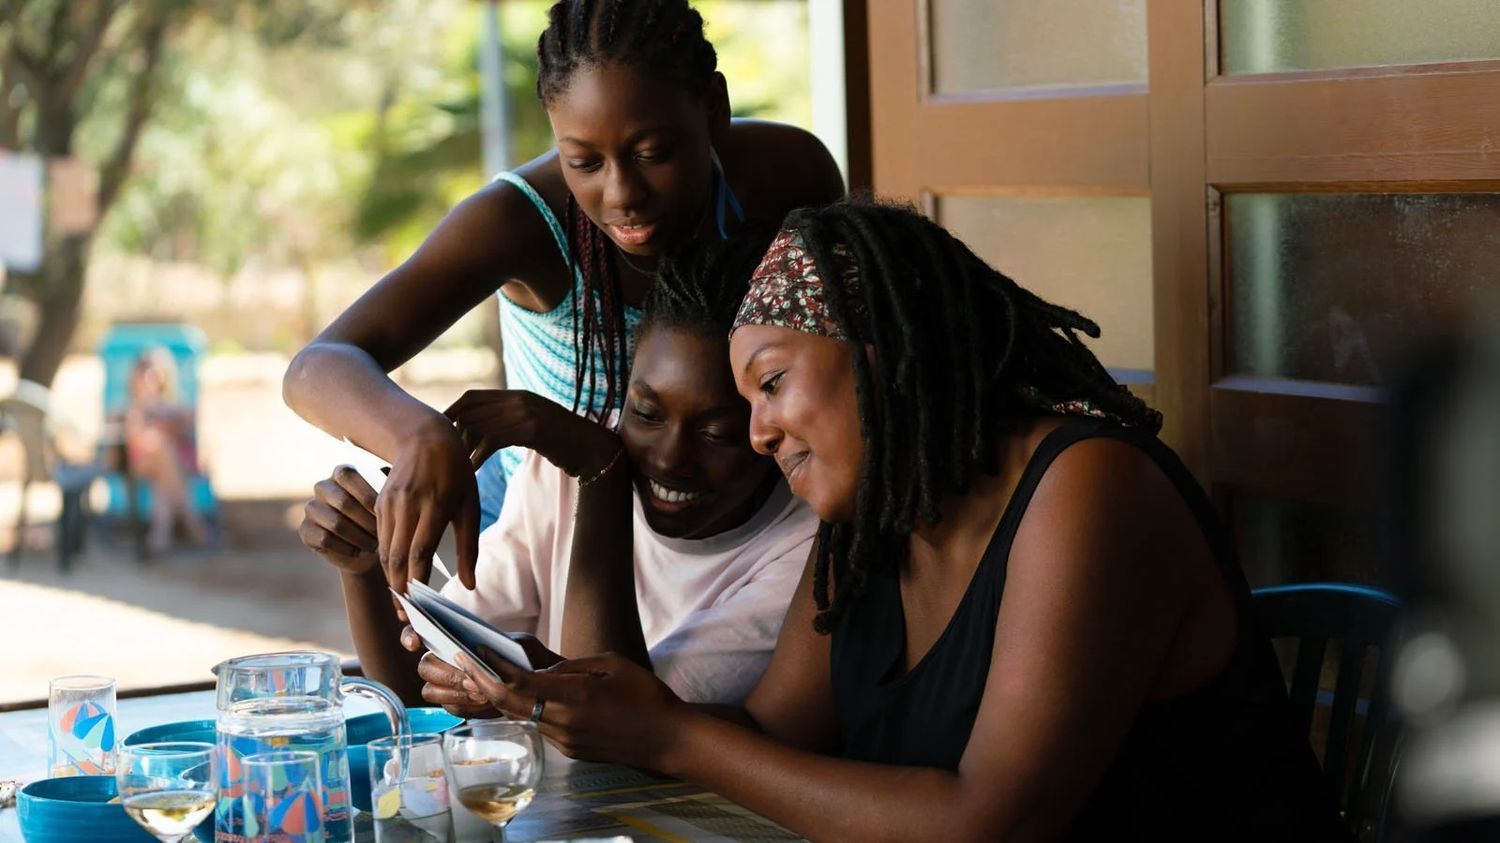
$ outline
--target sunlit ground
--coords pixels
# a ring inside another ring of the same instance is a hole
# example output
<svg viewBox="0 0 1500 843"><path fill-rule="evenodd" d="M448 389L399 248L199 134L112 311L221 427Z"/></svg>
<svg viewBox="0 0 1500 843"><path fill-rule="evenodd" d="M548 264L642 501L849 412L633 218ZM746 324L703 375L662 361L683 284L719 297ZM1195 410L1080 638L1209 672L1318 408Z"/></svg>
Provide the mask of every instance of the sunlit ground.
<svg viewBox="0 0 1500 843"><path fill-rule="evenodd" d="M199 420L203 457L226 513L218 547L207 551L180 552L141 566L122 538L91 529L86 550L69 575L59 573L51 541L58 496L51 486L34 487L27 504L33 526L19 568L12 572L5 557L0 563L0 616L5 634L5 669L0 672L0 702L45 699L48 678L67 673L101 673L115 677L123 690L205 680L214 664L231 656L303 645L352 654L336 572L301 547L293 531L312 483L325 476L337 459L334 441L292 414L280 400L280 380L287 361L278 355L234 355L205 361ZM443 407L469 386L489 385L493 356L480 350L425 353L402 374L410 389L432 405ZM93 357L74 357L65 365L53 394L64 435L89 443L98 436L102 371ZM18 500L14 443L0 441L0 554L9 549Z"/></svg>

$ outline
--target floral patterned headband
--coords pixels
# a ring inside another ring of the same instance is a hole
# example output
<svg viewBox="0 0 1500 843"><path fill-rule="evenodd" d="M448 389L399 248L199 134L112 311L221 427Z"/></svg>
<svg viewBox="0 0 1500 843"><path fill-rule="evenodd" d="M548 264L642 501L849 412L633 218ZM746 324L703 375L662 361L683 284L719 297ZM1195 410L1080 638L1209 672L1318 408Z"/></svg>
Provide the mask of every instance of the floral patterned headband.
<svg viewBox="0 0 1500 843"><path fill-rule="evenodd" d="M838 339L848 339L846 332L836 323L829 310L824 280L800 233L786 228L779 233L751 277L748 290L735 319L731 331L745 325L770 325ZM835 244L832 250L836 271L841 278L845 301L857 334L868 337L868 323L860 297L858 268L849 249L844 244Z"/></svg>
<svg viewBox="0 0 1500 843"><path fill-rule="evenodd" d="M747 293L734 320L731 332L745 325L770 325L846 341L849 337L830 315L824 280L800 233L785 228L777 236L752 275ZM1060 399L1045 394L1030 383L1017 383L1014 388L1016 396L1022 404L1038 412L1097 418L1125 426L1132 423L1086 398ZM848 246L838 243L831 248L836 271L841 279L845 305L850 311L850 323L859 339L870 338L872 327L861 298L859 269ZM1161 414L1150 410L1144 426L1154 433L1161 425Z"/></svg>

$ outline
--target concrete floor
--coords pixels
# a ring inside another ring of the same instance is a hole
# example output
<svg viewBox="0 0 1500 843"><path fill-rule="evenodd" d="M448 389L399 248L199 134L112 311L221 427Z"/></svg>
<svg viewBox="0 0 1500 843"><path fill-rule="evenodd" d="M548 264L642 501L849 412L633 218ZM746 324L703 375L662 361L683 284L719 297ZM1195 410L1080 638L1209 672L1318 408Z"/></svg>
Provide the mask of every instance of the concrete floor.
<svg viewBox="0 0 1500 843"><path fill-rule="evenodd" d="M214 664L230 656L292 648L312 648L352 654L336 572L309 552L293 547L177 554L141 565L119 545L101 549L96 542L67 575L59 574L51 552L28 552L17 570L0 580L0 613L7 643L0 679L0 702L45 698L49 677L69 673L101 673L116 677L121 690L205 680Z"/></svg>

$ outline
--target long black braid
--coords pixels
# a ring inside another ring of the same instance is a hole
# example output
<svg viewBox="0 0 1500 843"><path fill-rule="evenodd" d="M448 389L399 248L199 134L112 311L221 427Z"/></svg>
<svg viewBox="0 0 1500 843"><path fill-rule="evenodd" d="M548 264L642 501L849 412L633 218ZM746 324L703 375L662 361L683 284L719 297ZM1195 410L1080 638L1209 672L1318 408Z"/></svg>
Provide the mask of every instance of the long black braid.
<svg viewBox="0 0 1500 843"><path fill-rule="evenodd" d="M1044 301L985 263L958 239L908 206L859 199L793 212L784 225L798 231L824 279L830 317L849 339L865 455L860 471L853 521L821 526L814 569L815 629L827 634L877 566L899 566L906 556L909 534L920 526L936 524L944 495L968 492L975 471L994 472L995 441L1022 417L1039 413L1043 405L1086 405L1123 423L1156 431L1160 416L1113 379L1079 336L1099 337L1098 325L1076 312ZM856 302L837 271L834 247L847 249L858 276ZM873 367L864 349L874 348ZM830 573L837 586L830 599ZM878 388L871 368L881 373Z"/></svg>
<svg viewBox="0 0 1500 843"><path fill-rule="evenodd" d="M704 35L702 17L684 0L559 0L549 9L549 23L539 39L537 94L546 106L566 90L577 69L609 64L640 68L698 95L707 93L717 67L717 54ZM601 378L604 386L603 414L607 414L620 400L628 345L619 273L611 253L611 240L582 212L570 192L564 218L570 257L569 277L576 271L582 275L584 296L573 304L573 338L576 357L574 410L592 407Z"/></svg>

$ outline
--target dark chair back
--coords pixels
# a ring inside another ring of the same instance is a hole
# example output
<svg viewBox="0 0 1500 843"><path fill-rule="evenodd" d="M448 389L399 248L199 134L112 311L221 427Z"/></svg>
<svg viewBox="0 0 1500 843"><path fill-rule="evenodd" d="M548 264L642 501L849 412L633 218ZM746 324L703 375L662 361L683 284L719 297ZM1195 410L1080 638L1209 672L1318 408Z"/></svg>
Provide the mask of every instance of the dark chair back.
<svg viewBox="0 0 1500 843"><path fill-rule="evenodd" d="M1314 714L1321 705L1329 709L1322 755L1325 779L1351 829L1365 840L1380 839L1396 757L1399 726L1390 715L1390 672L1394 654L1391 640L1400 604L1392 594L1372 588L1342 583L1309 583L1265 588L1254 591L1254 607L1260 627L1271 639L1297 639L1296 655L1288 685L1292 706L1302 728L1314 739ZM1332 675L1333 694L1320 690L1325 673ZM1325 662L1330 642L1337 642L1336 661ZM1369 650L1374 650L1373 675L1367 668Z"/></svg>

